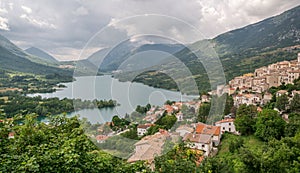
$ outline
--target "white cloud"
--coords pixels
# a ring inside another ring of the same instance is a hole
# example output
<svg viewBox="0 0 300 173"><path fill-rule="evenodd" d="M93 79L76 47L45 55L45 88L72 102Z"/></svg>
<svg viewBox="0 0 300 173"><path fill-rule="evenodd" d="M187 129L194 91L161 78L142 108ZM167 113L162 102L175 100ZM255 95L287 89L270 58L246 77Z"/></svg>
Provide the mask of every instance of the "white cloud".
<svg viewBox="0 0 300 173"><path fill-rule="evenodd" d="M9 12L4 8L0 8L0 14L5 14Z"/></svg>
<svg viewBox="0 0 300 173"><path fill-rule="evenodd" d="M185 39L187 42L199 38L192 33L188 32L190 28L185 24L180 25L172 20L166 22L165 20L151 20L145 16L145 21L139 21L123 23L117 23L122 19L132 16L148 14L159 14L176 18L181 20L194 26L207 38L212 38L224 32L244 26L253 23L280 13L300 4L300 0L208 0L177 0L175 4L173 0L116 0L84 1L80 0L72 1L50 0L36 1L28 0L0 1L0 28L11 31L0 33L12 40L23 40L22 46L27 43L28 45L42 48L47 51L52 51L62 47L72 49L72 51L65 49L59 50L60 52L67 51L63 54L63 58L73 58L93 35L106 26L113 28L106 36L101 38L100 46L109 46L127 35L147 33L154 30L155 33L179 40Z"/></svg>
<svg viewBox="0 0 300 173"><path fill-rule="evenodd" d="M77 49L69 47L59 47L61 48L56 48L50 51L49 51L53 56L59 60L64 61L70 60L70 58L71 56L73 61L74 60L84 59L88 57L95 52L103 48L99 47L95 48L86 48L83 52L81 49Z"/></svg>
<svg viewBox="0 0 300 173"><path fill-rule="evenodd" d="M24 11L25 12L28 14L32 13L32 9L26 6L22 5L21 7Z"/></svg>
<svg viewBox="0 0 300 173"><path fill-rule="evenodd" d="M56 26L55 25L48 22L44 20L35 19L35 18L27 16L26 14L23 14L19 17L26 20L31 24L41 28L47 28L56 29Z"/></svg>
<svg viewBox="0 0 300 173"><path fill-rule="evenodd" d="M10 30L8 24L8 19L4 18L0 16L0 30L6 30L6 31Z"/></svg>
<svg viewBox="0 0 300 173"><path fill-rule="evenodd" d="M9 9L12 10L13 10L14 3L8 3Z"/></svg>

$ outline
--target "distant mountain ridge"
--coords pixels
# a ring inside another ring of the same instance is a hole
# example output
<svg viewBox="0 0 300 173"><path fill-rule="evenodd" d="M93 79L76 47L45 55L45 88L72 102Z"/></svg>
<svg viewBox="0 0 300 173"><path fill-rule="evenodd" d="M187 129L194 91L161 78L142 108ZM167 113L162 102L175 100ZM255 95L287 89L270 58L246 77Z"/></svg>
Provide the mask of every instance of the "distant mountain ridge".
<svg viewBox="0 0 300 173"><path fill-rule="evenodd" d="M257 23L249 25L245 27L233 30L220 35L210 40L202 40L192 44L193 47L199 47L204 42L210 42L218 55L223 66L223 68L227 81L236 76L251 72L256 68L279 61L295 59L300 50L297 48L288 48L292 46L300 45L300 5L279 15L269 18ZM206 90L210 89L208 77L202 64L197 61L197 57L191 53L189 49L185 48L180 51L175 53L174 56L179 58L189 69L198 85L200 91ZM172 86L168 84L168 80L164 81L164 77L159 73L155 73L149 69L149 72L144 72L137 76L134 81L143 83L151 86L169 89L176 89L176 86ZM175 62L167 62L152 68L162 72L162 69L167 69L168 73L180 73L180 69ZM116 77L123 81L130 79L129 75L135 75L140 72L138 72L116 75ZM179 78L176 82L183 82L184 78Z"/></svg>
<svg viewBox="0 0 300 173"><path fill-rule="evenodd" d="M272 49L286 47L298 44L300 44L300 5L294 8L284 12L282 14L272 17L266 19L257 23L249 25L245 27L233 30L225 33L218 36L212 40L216 44L216 48L219 54L230 53L240 53L250 51L264 51Z"/></svg>
<svg viewBox="0 0 300 173"><path fill-rule="evenodd" d="M29 54L42 58L44 60L52 62L58 63L57 59L50 55L46 52L38 48L34 47L30 47L30 48L23 50Z"/></svg>
<svg viewBox="0 0 300 173"><path fill-rule="evenodd" d="M6 38L4 36L0 35L0 69L11 71L21 72L28 73L43 75L52 74L59 74L63 76L72 76L72 71L58 68L51 64L51 66L47 65L49 63L36 56L33 56L28 54L24 51L15 45L10 41Z"/></svg>
<svg viewBox="0 0 300 173"><path fill-rule="evenodd" d="M184 48L184 45L178 44L165 44L159 43L159 42L161 38L159 37L144 37L134 41L128 41L122 42L115 47L111 49L109 48L103 48L95 52L87 58L80 61L87 61L97 67L99 67L99 71L102 72L109 72L117 70L120 66L130 58L136 54L148 51L166 52L170 54L174 54L174 53L178 52ZM151 59L144 58L148 65L151 65ZM146 42L145 44L144 44L140 42L142 40ZM160 57L160 59L164 59L164 57ZM151 42L153 43L148 43Z"/></svg>

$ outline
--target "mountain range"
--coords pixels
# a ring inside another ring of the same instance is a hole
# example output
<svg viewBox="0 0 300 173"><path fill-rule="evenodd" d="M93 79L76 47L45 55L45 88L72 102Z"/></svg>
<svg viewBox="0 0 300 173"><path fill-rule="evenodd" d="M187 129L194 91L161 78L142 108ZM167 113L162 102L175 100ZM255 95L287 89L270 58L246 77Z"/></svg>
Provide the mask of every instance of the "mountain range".
<svg viewBox="0 0 300 173"><path fill-rule="evenodd" d="M300 5L281 14L264 20L220 35L212 39L199 41L186 47L199 47L206 42L210 43L220 58L227 81L234 77L245 73L252 72L257 68L265 65L280 61L287 60L296 59L300 43ZM184 77L178 77L172 85L170 85L170 78L165 74L181 73L182 68L179 67L179 64L172 61L169 61L153 67L139 71L128 72L115 75L118 78L123 81L131 79L131 76L136 76L134 81L143 83L151 86L164 88L178 90L176 83L185 83ZM175 53L173 56L178 57L192 73L191 77L193 77L197 83L200 91L210 90L210 86L206 71L202 64L198 61L196 56L187 48L185 48L180 51ZM184 87L188 88L190 84L186 83Z"/></svg>
<svg viewBox="0 0 300 173"><path fill-rule="evenodd" d="M134 81L141 82L148 85L170 89L178 89L175 83L185 83L185 79L179 76L173 83L167 74L179 74L183 71L178 62L170 57L176 57L191 71L191 76L197 83L200 91L209 90L210 86L205 69L188 47L199 47L205 42L211 44L218 55L222 64L227 81L238 75L253 71L255 68L279 61L295 59L299 51L300 39L300 5L281 14L247 26L224 33L212 39L205 40L201 40L190 45L170 44L171 43L161 44L143 44L132 42L121 43L110 51L106 48L99 50L86 59L75 62L59 62L53 57L44 51L33 47L23 51L7 39L0 35L0 69L39 74L59 73L72 75L72 70L57 68L61 64L68 65L77 63L77 69L80 75L87 75L99 70L98 74L101 72L112 72L120 69L124 69L123 73L116 73L115 77L125 81L130 79L134 75Z"/></svg>
<svg viewBox="0 0 300 173"><path fill-rule="evenodd" d="M39 74L37 75L57 74L69 76L72 76L72 71L58 68L58 65L52 62L46 61L45 59L38 56L33 55L29 54L18 47L6 38L4 36L0 35L0 69L10 71L26 73Z"/></svg>
<svg viewBox="0 0 300 173"><path fill-rule="evenodd" d="M33 55L42 59L46 61L54 63L58 63L58 61L54 57L50 55L46 52L38 48L34 47L31 47L25 50L24 51L29 54L32 55Z"/></svg>

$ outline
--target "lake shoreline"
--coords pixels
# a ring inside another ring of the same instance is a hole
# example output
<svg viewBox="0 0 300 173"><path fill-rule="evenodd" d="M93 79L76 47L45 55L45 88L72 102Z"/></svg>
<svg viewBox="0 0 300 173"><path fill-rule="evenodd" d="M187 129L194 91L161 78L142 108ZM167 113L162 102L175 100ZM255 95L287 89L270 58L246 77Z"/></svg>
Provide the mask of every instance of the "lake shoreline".
<svg viewBox="0 0 300 173"><path fill-rule="evenodd" d="M112 77L112 75L102 75L100 76L84 76L76 77L75 81L68 83L63 83L66 87L61 90L50 93L42 93L28 94L27 96L33 97L38 96L45 98L57 97L61 99L66 98L79 98L83 100L92 100L96 99L101 100L107 100L111 99L116 101L120 105L112 109L88 110L82 110L73 112L72 114L79 114L84 117L91 118L91 122L99 122L97 118L102 121L110 121L114 115L118 115L122 117L133 112L138 105L144 106L149 103L156 106L162 106L167 100L178 101L187 101L197 99L200 97L196 96L190 96L184 95L179 92L176 92L168 90L151 87L140 83L134 82L121 82L117 79Z"/></svg>

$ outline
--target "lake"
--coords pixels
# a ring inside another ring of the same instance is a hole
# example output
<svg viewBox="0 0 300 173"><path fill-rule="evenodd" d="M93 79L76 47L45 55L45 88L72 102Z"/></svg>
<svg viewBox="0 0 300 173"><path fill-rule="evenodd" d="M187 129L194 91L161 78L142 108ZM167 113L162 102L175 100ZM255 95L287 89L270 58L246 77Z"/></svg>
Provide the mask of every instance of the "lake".
<svg viewBox="0 0 300 173"><path fill-rule="evenodd" d="M149 103L152 105L161 106L164 104L166 100L179 101L185 101L194 99L199 97L197 96L190 96L184 95L179 92L170 91L168 90L150 87L146 85L140 83L132 82L121 82L114 78L109 75L102 76L96 76L80 77L76 77L76 81L69 83L63 83L67 87L53 93L33 94L28 96L36 96L40 95L44 98L56 97L61 98L80 98L84 100L91 100L95 99L102 100L107 100L112 99L117 101L121 105L114 108L92 109L86 109L74 112L68 115L70 116L79 115L83 118L87 118L91 123L100 123L109 122L114 115L118 115L122 117L127 113L129 114L134 111L137 105L145 105Z"/></svg>

